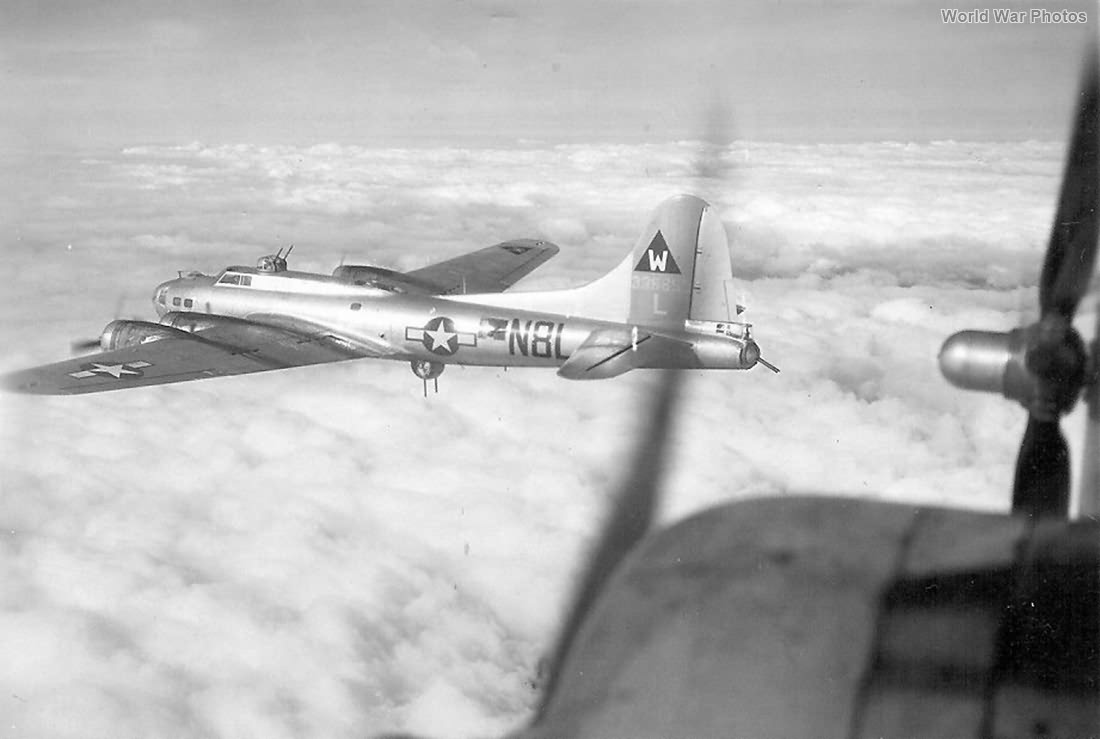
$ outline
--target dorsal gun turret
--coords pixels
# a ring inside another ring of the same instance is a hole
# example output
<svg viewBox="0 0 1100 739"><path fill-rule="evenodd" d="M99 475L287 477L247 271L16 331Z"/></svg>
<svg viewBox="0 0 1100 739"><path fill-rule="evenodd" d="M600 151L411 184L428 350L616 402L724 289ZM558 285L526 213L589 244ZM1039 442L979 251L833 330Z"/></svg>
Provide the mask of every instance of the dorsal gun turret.
<svg viewBox="0 0 1100 739"><path fill-rule="evenodd" d="M274 273L286 271L288 268L287 258L294 247L292 243L284 255L281 248L275 255L265 255L259 258L256 265L258 271L263 272L270 272Z"/></svg>

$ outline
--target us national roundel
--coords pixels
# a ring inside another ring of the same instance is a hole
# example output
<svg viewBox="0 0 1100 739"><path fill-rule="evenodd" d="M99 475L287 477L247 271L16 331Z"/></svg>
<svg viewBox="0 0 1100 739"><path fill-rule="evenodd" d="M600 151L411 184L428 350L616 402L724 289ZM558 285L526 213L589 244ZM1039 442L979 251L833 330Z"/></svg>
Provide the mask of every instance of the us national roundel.
<svg viewBox="0 0 1100 739"><path fill-rule="evenodd" d="M476 346L476 334L456 331L453 320L444 316L438 316L430 320L423 328L417 327L406 327L406 340L420 341L426 349L435 354L443 356L449 356L457 352L460 346Z"/></svg>
<svg viewBox="0 0 1100 739"><path fill-rule="evenodd" d="M658 230L653 239L639 261L634 271L669 274L682 274L660 230Z"/></svg>

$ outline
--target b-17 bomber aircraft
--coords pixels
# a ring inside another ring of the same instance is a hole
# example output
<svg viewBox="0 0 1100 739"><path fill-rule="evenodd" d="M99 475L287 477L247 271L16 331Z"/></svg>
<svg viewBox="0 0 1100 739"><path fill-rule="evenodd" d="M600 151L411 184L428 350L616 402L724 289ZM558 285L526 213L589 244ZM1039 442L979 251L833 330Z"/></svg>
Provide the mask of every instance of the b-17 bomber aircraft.
<svg viewBox="0 0 1100 739"><path fill-rule="evenodd" d="M761 357L749 324L735 319L741 310L726 299L732 274L725 230L714 208L695 196L681 195L666 200L656 210L631 253L610 273L582 287L552 291L503 292L559 252L553 243L526 239L509 241L407 273L369 266L340 265L331 276L290 270L283 252L260 258L256 267L230 266L215 277L192 271L157 286L152 299L160 322L116 320L107 325L96 343L102 352L12 373L2 379L5 389L34 394L78 394L233 375L367 357L407 361L424 384L439 377L447 365L554 367L566 379L604 379L639 368L750 369L759 363L779 371Z"/></svg>

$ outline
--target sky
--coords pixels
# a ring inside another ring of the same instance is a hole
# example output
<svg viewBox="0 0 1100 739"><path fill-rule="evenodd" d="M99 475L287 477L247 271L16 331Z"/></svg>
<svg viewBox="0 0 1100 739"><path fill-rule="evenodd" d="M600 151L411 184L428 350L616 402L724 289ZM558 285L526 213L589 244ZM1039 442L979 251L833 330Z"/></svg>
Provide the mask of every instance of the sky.
<svg viewBox="0 0 1100 739"><path fill-rule="evenodd" d="M940 379L934 357L944 337L961 328L1008 329L1035 316L1036 280L1058 187L1081 28L946 26L923 4L771 4L736 12L717 4L416 4L327 6L10 3L3 5L0 212L7 278L0 299L1 371L57 360L116 316L152 319L151 289L179 269L216 270L295 243L292 267L326 272L341 261L408 269L510 238L547 237L563 250L525 284L546 289L590 281L619 262L660 200L687 189L709 198L725 221L738 295L765 355L784 371L693 373L685 397L660 522L664 526L709 506L747 497L830 493L1003 512L1025 414L1000 398L957 392ZM549 372L449 367L427 401L407 365L372 360L83 397L0 396L0 732L14 737L360 736L395 730L445 737L500 734L521 724L537 699L532 685L637 432L652 378L642 372L599 383L569 383ZM716 79L728 139L702 177L694 175L698 132ZM1065 424L1076 445L1079 416Z"/></svg>
<svg viewBox="0 0 1100 739"><path fill-rule="evenodd" d="M944 24L938 7L918 0L873 3L796 0L789 2L731 3L718 0L679 2L388 1L380 2L96 2L12 0L0 8L0 128L6 148L44 149L201 141L304 145L327 141L379 145L462 143L502 146L525 140L555 143L664 141L697 136L702 105L715 98L733 109L737 138L804 141L921 140L940 138L1048 138L1061 135L1070 88L1056 83L1077 66L1078 46L1088 24ZM1096 13L1093 3L1074 1L1053 8ZM996 7L1025 7L1017 3L996 2Z"/></svg>

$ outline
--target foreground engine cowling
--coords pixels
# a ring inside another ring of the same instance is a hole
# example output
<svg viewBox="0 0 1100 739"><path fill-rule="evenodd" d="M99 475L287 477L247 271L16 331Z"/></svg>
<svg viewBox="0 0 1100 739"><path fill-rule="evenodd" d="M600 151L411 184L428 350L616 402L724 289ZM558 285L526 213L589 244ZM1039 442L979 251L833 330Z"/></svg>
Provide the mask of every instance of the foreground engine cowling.
<svg viewBox="0 0 1100 739"><path fill-rule="evenodd" d="M180 337L186 333L173 327L156 323L132 320L115 320L106 325L100 336L99 343L103 351L109 351L126 348L163 339Z"/></svg>
<svg viewBox="0 0 1100 739"><path fill-rule="evenodd" d="M939 355L939 364L943 375L952 384L962 389L999 393L1020 403L1031 412L1056 417L1072 408L1078 393L1078 385L1071 383L1071 391L1044 392L1039 372L1046 370L1051 379L1059 379L1061 374L1068 374L1077 382L1084 367L1084 350L1080 337L1071 328L1066 334L1067 348L1059 350L1056 363L1048 362L1050 367L1040 367L1035 359L1029 364L1029 352L1044 341L1044 324L1039 323L1005 332L966 330L954 334L944 342Z"/></svg>

